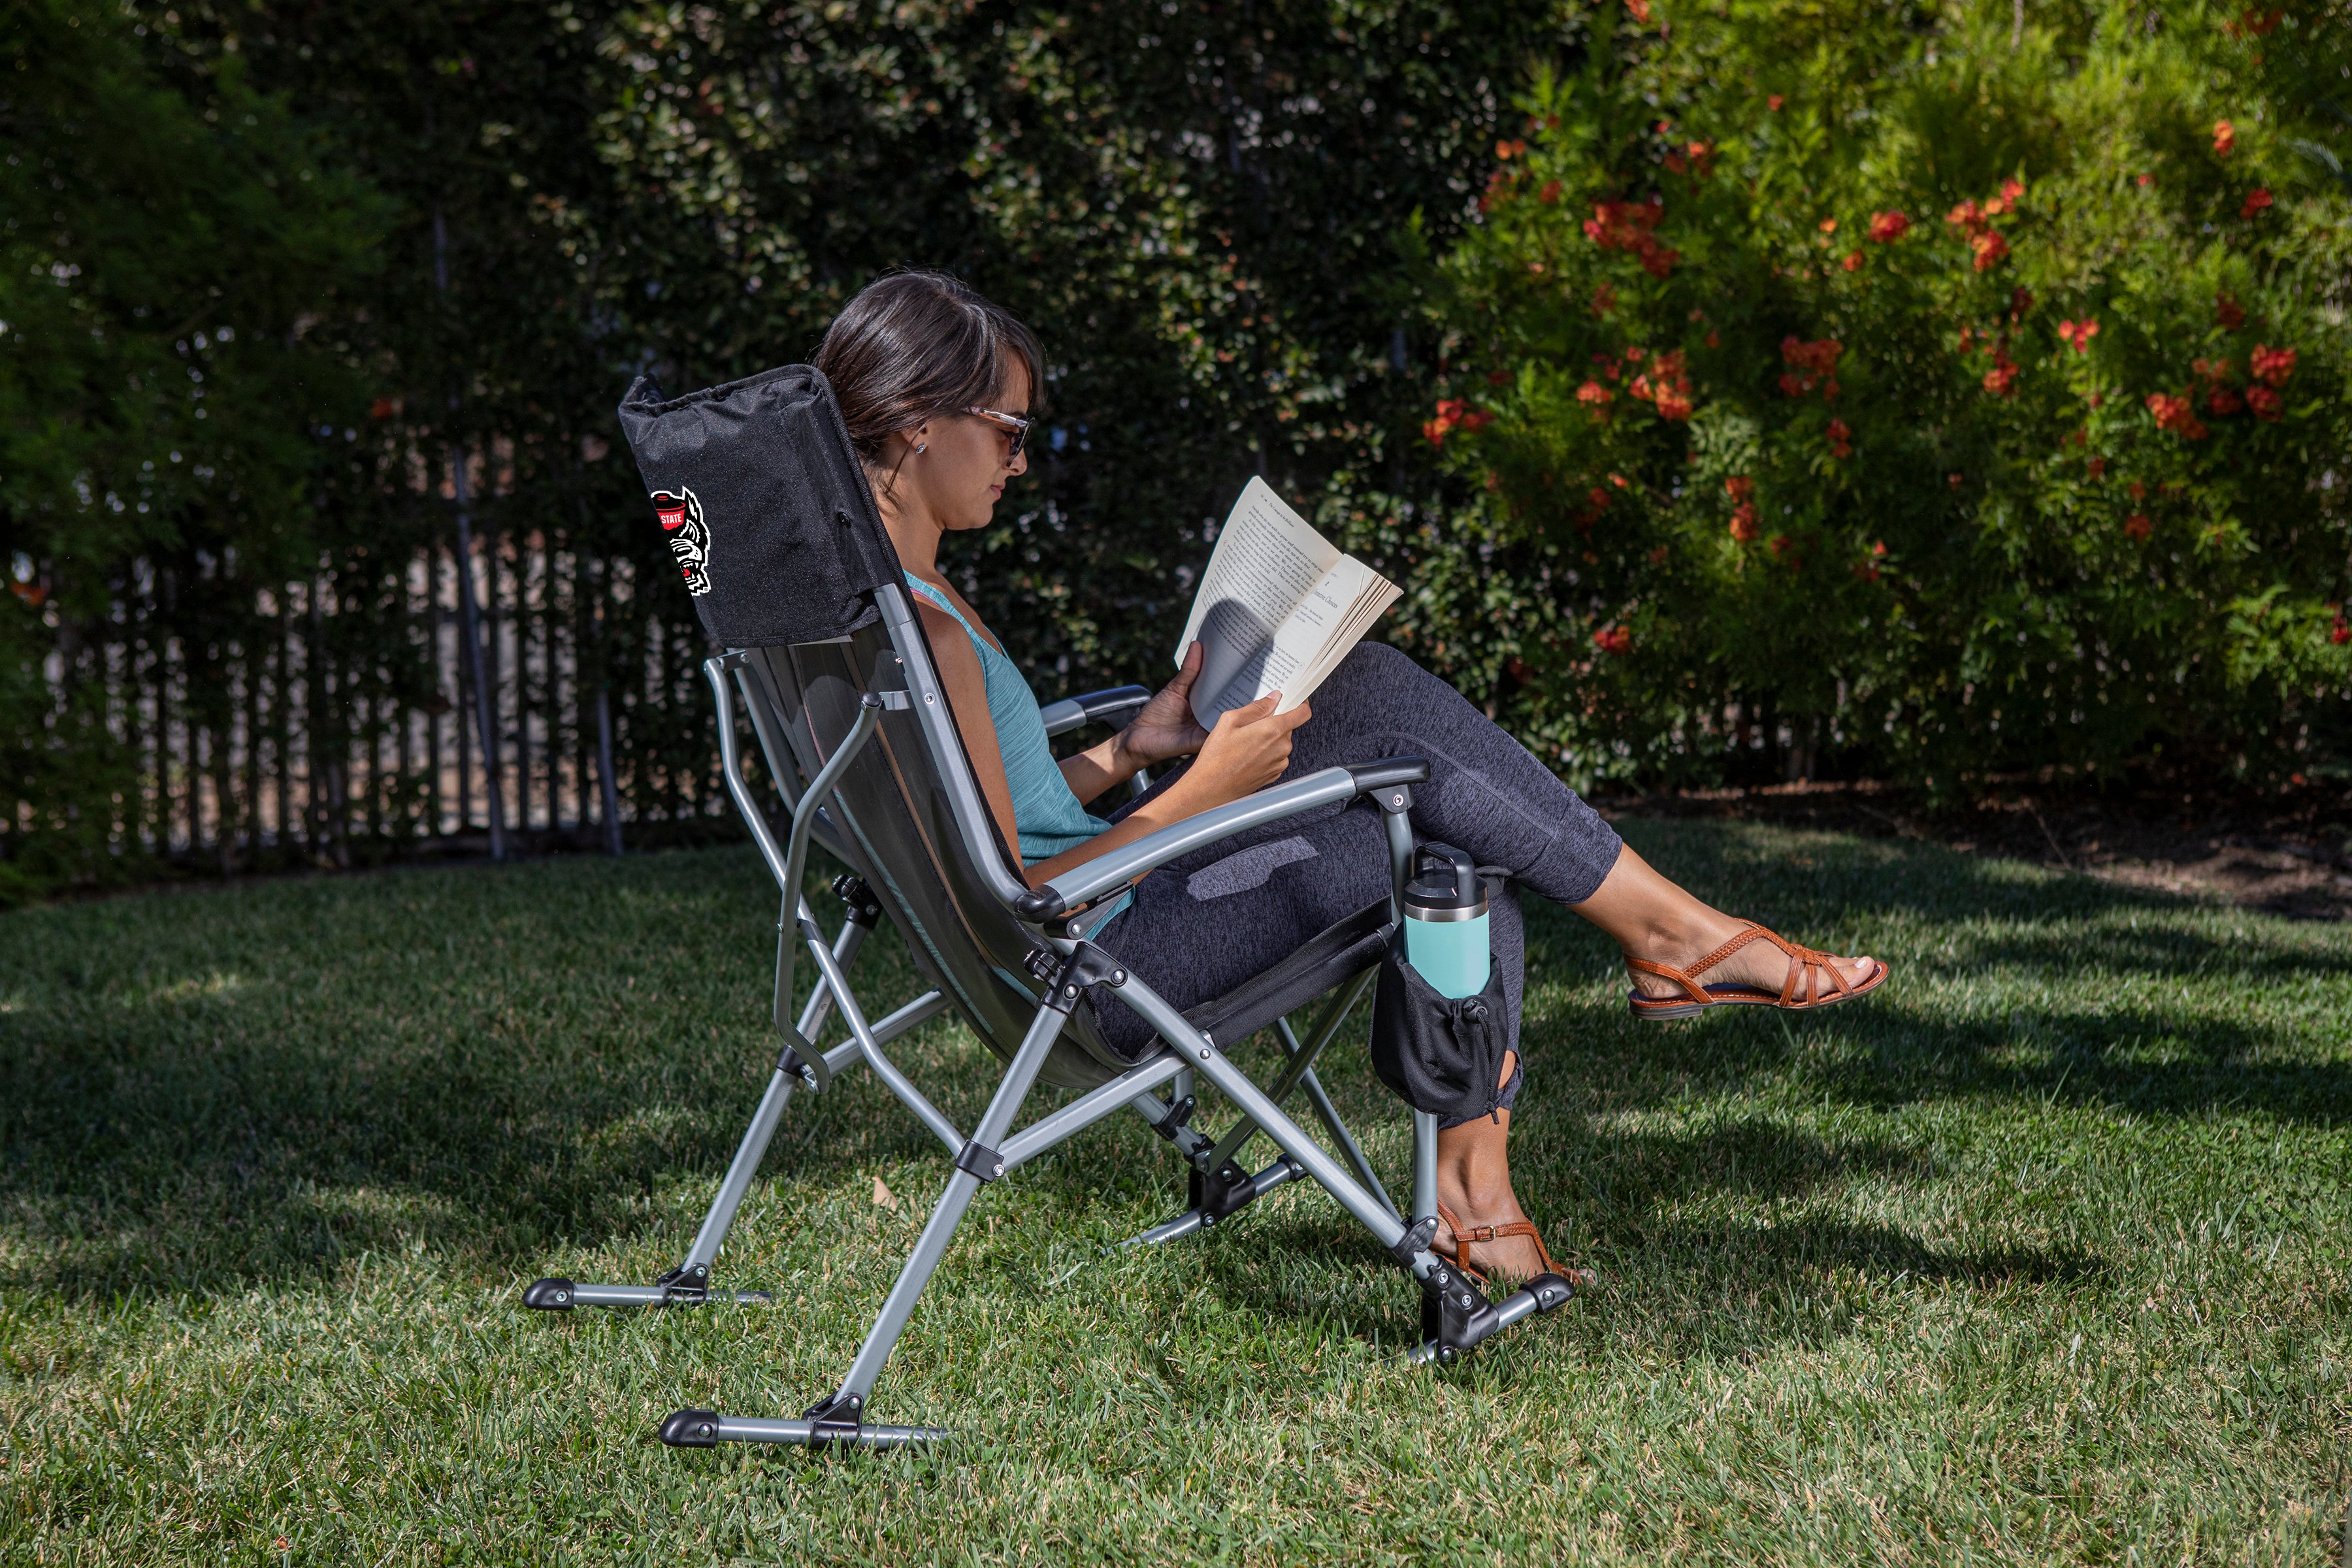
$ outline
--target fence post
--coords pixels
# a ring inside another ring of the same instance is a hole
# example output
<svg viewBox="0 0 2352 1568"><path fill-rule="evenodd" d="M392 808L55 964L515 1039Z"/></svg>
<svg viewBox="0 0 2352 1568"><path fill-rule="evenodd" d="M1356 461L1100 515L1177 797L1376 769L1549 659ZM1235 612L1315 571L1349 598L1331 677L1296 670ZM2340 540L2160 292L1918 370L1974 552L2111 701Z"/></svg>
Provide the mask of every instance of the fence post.
<svg viewBox="0 0 2352 1568"><path fill-rule="evenodd" d="M449 449L457 543L457 576L465 656L473 685L486 787L486 805L492 860L504 861L505 853L499 756L495 719L495 697L487 682L478 628L478 612L471 574L472 546L467 447L455 442ZM432 212L436 292L445 297L447 291L446 228L443 213L437 203ZM458 401L454 391L449 401L454 414Z"/></svg>

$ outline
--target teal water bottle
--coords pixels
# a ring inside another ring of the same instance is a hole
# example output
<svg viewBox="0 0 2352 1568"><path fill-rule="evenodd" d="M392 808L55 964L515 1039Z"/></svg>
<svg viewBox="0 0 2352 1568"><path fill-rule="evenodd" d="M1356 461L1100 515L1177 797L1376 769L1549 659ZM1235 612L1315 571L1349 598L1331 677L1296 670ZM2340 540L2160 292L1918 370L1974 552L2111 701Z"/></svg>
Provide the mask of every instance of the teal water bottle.
<svg viewBox="0 0 2352 1568"><path fill-rule="evenodd" d="M1433 989L1454 1000L1483 992L1489 979L1488 901L1471 857L1449 847L1423 846L1415 850L1412 876L1405 886L1403 901L1405 959Z"/></svg>

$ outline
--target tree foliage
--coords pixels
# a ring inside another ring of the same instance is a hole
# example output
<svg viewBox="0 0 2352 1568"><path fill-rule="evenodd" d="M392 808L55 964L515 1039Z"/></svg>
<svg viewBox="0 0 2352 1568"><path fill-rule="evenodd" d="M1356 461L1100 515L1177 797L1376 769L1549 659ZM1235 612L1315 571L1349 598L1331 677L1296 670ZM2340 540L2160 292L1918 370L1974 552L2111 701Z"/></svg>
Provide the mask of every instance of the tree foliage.
<svg viewBox="0 0 2352 1568"><path fill-rule="evenodd" d="M119 858L122 802L139 787L129 738L108 721L107 677L94 649L131 572L169 576L178 636L203 649L253 610L255 595L305 571L313 483L334 458L361 405L350 344L337 330L367 275L367 259L386 209L278 100L256 90L240 61L225 59L194 94L178 89L128 21L63 0L26 0L0 26L12 68L0 89L0 496L11 591L0 605L0 800L29 819L34 854L0 864L0 889L97 872Z"/></svg>

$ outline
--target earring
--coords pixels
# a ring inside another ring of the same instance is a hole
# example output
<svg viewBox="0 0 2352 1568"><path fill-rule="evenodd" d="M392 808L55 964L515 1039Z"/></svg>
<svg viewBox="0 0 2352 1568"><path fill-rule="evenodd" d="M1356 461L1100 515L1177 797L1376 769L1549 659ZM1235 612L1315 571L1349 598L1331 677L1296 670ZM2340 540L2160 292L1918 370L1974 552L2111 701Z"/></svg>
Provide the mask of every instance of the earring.
<svg viewBox="0 0 2352 1568"><path fill-rule="evenodd" d="M927 443L919 443L915 448L916 453L919 455L927 450Z"/></svg>

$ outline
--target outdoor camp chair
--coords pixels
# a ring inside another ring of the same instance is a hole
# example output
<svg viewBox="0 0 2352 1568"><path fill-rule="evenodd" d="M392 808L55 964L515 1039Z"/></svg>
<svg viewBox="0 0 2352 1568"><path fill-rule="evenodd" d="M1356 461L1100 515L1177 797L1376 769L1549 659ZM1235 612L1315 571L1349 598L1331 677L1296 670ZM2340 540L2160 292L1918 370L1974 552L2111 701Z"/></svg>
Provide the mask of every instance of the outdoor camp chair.
<svg viewBox="0 0 2352 1568"><path fill-rule="evenodd" d="M863 1062L940 1141L954 1169L841 1386L796 1419L751 1418L685 1408L663 1423L664 1442L691 1447L732 1441L888 1446L946 1436L942 1429L866 1421L874 1384L979 1189L1123 1108L1139 1112L1189 1165L1189 1208L1132 1241L1160 1244L1215 1226L1287 1181L1311 1176L1420 1284L1423 1331L1412 1359L1450 1361L1508 1325L1569 1300L1572 1284L1548 1273L1497 1304L1429 1247L1435 1229L1435 1118L1415 1112L1412 1218L1399 1212L1314 1074L1315 1063L1378 973L1414 845L1407 813L1428 765L1413 757L1325 769L1154 833L1032 890L982 799L917 615L825 383L813 368L794 366L670 403L642 380L623 406L624 421L658 508L685 495L708 530L683 567L722 654L704 666L719 705L722 763L731 795L782 893L773 1017L785 1044L768 1089L686 1260L648 1287L536 1282L524 1300L542 1309L766 1299L709 1289L710 1268L786 1102ZM1303 812L1357 805L1381 813L1391 861L1391 894L1316 936L1234 992L1181 1013L1088 935L1117 898L1153 868ZM961 1130L897 1067L885 1047L918 1025L950 1008L1006 1066L977 1127ZM847 977L860 944L886 913L933 989L881 1019L869 1019ZM850 868L835 885L848 909L840 932L828 940L801 890L813 841ZM761 808L740 763L735 708L739 697L788 818L781 836ZM1052 705L1048 729L1063 731L1132 710L1148 693L1127 688ZM1285 1054L1272 1085L1263 1089L1225 1053L1269 1027ZM1154 1033L1133 1057L1111 1048L1094 1019L1102 1005L1131 1007ZM1202 1079L1235 1108L1240 1119L1218 1139L1192 1125ZM1078 1095L1017 1131L1014 1118L1040 1081ZM1328 1152L1280 1107L1303 1091L1339 1153ZM793 1015L796 944L816 968L815 993ZM1250 1173L1239 1156L1261 1131L1276 1145L1272 1163ZM836 1011L851 1038L823 1054L810 1041ZM1328 997L1303 1039L1286 1015ZM789 560L793 581L761 583L759 562Z"/></svg>

